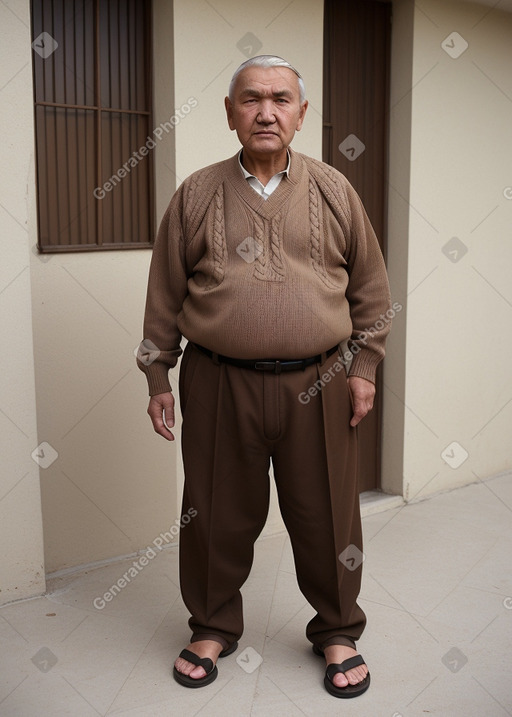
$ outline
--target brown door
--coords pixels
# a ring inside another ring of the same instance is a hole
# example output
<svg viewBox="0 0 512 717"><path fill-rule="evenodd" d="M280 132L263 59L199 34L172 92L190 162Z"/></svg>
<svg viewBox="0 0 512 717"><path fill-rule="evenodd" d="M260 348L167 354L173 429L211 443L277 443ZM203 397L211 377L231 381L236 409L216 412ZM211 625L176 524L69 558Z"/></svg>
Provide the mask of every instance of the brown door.
<svg viewBox="0 0 512 717"><path fill-rule="evenodd" d="M387 191L388 108L391 16L391 3L372 0L325 0L324 30L323 143L323 160L342 172L360 195L385 255L386 197ZM377 376L377 396L374 409L359 426L359 471L360 491L374 490L380 487L380 437L382 386L381 366Z"/></svg>

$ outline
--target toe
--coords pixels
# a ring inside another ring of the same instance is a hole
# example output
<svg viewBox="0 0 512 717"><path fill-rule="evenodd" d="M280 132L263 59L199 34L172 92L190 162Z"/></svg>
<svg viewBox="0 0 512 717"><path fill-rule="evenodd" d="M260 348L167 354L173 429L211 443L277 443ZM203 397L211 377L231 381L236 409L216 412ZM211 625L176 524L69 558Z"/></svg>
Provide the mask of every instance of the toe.
<svg viewBox="0 0 512 717"><path fill-rule="evenodd" d="M186 675L188 674L187 667L191 668L193 666L192 665L181 658L179 658L175 660L174 666L177 671L181 673Z"/></svg>
<svg viewBox="0 0 512 717"><path fill-rule="evenodd" d="M198 679L205 676L206 674L205 670L200 666L195 666L191 663L187 661L182 658L178 658L175 662L175 666L177 671L194 679Z"/></svg>
<svg viewBox="0 0 512 717"><path fill-rule="evenodd" d="M348 671L346 674L347 679L349 684L355 685L364 680L366 676L367 672L367 668L361 666Z"/></svg>
<svg viewBox="0 0 512 717"><path fill-rule="evenodd" d="M346 676L342 673L336 673L333 678L333 684L337 687L343 688L347 686L349 683Z"/></svg>
<svg viewBox="0 0 512 717"><path fill-rule="evenodd" d="M206 676L206 671L200 666L196 666L189 674L190 677L194 679L199 679L205 676Z"/></svg>

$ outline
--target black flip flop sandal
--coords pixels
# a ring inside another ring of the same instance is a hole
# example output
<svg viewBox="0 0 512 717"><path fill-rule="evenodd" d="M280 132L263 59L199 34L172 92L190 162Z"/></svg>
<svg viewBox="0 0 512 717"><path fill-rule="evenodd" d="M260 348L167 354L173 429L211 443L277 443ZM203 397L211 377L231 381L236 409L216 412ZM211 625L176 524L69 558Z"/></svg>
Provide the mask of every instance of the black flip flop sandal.
<svg viewBox="0 0 512 717"><path fill-rule="evenodd" d="M221 658L228 656L235 652L238 647L238 642L234 642L227 648L220 653L219 656Z"/></svg>
<svg viewBox="0 0 512 717"><path fill-rule="evenodd" d="M192 678L180 672L173 666L173 673L174 679L183 686L191 688L196 688L206 686L212 683L218 677L218 670L216 666L210 658L200 658L199 656L187 649L183 649L180 654L179 657L197 666L202 666L207 674L201 678ZM238 642L235 642L219 654L219 657L224 657L233 653L238 648Z"/></svg>
<svg viewBox="0 0 512 717"><path fill-rule="evenodd" d="M349 684L345 687L339 687L333 684L333 679L336 674L340 673L344 673L358 666L366 664L361 655L356 655L338 664L332 663L327 666L324 681L324 685L329 694L339 698L351 698L356 697L362 694L369 688L370 682L370 675L369 671L364 680L354 685ZM324 657L324 652L314 644L313 649L315 654Z"/></svg>

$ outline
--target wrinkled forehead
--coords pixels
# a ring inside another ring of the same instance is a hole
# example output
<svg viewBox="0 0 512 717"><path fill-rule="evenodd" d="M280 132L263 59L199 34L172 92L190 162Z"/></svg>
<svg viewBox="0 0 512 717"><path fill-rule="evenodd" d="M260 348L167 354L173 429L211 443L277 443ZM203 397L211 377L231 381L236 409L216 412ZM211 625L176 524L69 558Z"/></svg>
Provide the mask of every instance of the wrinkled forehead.
<svg viewBox="0 0 512 717"><path fill-rule="evenodd" d="M300 94L300 90L298 81L298 77L293 70L285 67L273 67L267 68L255 66L251 66L246 68L240 73L236 79L234 90L235 97L244 94L252 94L267 95L272 96L277 95L289 94L298 98Z"/></svg>

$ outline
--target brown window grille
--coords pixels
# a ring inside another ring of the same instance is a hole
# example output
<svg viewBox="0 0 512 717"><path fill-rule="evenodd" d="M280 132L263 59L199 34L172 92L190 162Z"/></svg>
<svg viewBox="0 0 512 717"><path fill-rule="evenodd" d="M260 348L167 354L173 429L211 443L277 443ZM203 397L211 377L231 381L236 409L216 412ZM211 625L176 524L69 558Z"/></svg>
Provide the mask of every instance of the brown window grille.
<svg viewBox="0 0 512 717"><path fill-rule="evenodd" d="M154 232L153 179L151 105L150 0L31 0L36 147L39 249L43 252L150 247Z"/></svg>

